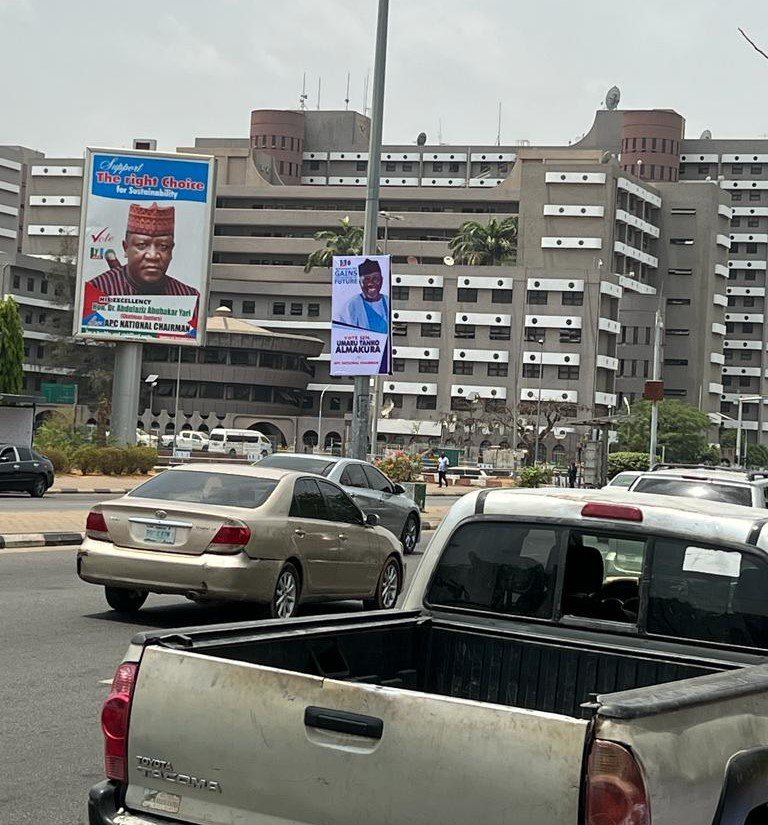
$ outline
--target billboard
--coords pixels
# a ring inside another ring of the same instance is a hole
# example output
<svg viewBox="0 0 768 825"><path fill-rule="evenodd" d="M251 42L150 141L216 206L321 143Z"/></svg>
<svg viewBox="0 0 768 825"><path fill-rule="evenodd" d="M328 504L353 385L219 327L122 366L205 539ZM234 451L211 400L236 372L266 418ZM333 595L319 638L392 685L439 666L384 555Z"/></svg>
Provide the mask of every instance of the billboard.
<svg viewBox="0 0 768 825"><path fill-rule="evenodd" d="M355 376L391 374L391 312L390 289L390 255L372 255L367 256L334 256L332 268L332 320L330 372L332 376Z"/></svg>
<svg viewBox="0 0 768 825"><path fill-rule="evenodd" d="M86 153L77 273L74 333L76 337L102 340L199 345L203 343L211 255L212 213L215 197L215 161L212 157L123 150L88 149Z"/></svg>

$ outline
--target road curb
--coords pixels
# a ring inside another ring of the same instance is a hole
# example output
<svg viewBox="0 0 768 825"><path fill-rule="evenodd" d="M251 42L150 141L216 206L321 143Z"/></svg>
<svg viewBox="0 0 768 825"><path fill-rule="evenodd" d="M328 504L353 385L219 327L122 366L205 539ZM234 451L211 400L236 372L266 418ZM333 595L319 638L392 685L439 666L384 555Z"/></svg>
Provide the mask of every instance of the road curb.
<svg viewBox="0 0 768 825"><path fill-rule="evenodd" d="M79 544L83 539L83 533L67 532L46 532L44 533L32 533L0 535L0 549L7 549L25 547L56 546Z"/></svg>
<svg viewBox="0 0 768 825"><path fill-rule="evenodd" d="M72 488L52 488L47 491L47 495L68 494L80 494L84 495L105 494L115 494L120 495L129 493L133 488L90 488L86 489Z"/></svg>

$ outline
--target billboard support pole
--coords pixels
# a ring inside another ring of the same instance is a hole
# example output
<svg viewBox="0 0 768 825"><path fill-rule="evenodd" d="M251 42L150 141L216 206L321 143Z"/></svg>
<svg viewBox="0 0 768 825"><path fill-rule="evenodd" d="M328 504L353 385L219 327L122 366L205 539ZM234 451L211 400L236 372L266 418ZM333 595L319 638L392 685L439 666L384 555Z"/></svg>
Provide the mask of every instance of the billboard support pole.
<svg viewBox="0 0 768 825"><path fill-rule="evenodd" d="M378 6L369 148L363 250L364 255L376 255L379 201L383 111L384 97L389 0L378 0ZM355 376L354 387L351 444L351 458L366 460L367 442L370 429L370 376ZM375 452L375 444L370 448Z"/></svg>
<svg viewBox="0 0 768 825"><path fill-rule="evenodd" d="M142 343L120 342L115 345L115 356L112 395L112 407L110 421L110 435L120 445L136 445L136 423L140 392L142 357Z"/></svg>

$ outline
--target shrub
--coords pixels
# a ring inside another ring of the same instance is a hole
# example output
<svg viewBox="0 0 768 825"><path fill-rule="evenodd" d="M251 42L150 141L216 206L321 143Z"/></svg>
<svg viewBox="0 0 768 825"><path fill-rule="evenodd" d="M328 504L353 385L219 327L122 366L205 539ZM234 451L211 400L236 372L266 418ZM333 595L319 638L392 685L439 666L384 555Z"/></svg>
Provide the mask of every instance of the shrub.
<svg viewBox="0 0 768 825"><path fill-rule="evenodd" d="M537 465L535 466L528 466L521 469L518 478L518 486L528 488L536 488L542 485L552 483L554 468L548 465Z"/></svg>
<svg viewBox="0 0 768 825"><path fill-rule="evenodd" d="M125 462L124 471L128 474L133 474L137 473L146 474L154 467L157 462L157 450L153 448L144 446L133 446L125 448Z"/></svg>
<svg viewBox="0 0 768 825"><path fill-rule="evenodd" d="M376 466L393 482L412 482L417 480L422 471L422 460L420 456L414 456L402 451L398 451L390 455L385 457L376 462Z"/></svg>
<svg viewBox="0 0 768 825"><path fill-rule="evenodd" d="M66 473L70 472L72 466L70 458L67 453L67 452L61 449L51 448L46 450L43 454L52 463L56 473Z"/></svg>
<svg viewBox="0 0 768 825"><path fill-rule="evenodd" d="M626 471L646 471L649 467L649 454L641 452L625 452L619 452L609 453L608 458L608 475L609 479L621 472Z"/></svg>
<svg viewBox="0 0 768 825"><path fill-rule="evenodd" d="M88 447L82 447L75 451L72 457L72 466L80 470L83 476L100 470L100 448L92 447Z"/></svg>
<svg viewBox="0 0 768 825"><path fill-rule="evenodd" d="M105 447L98 450L99 454L98 461L101 472L106 475L119 475L125 472L127 461L126 448L116 447Z"/></svg>

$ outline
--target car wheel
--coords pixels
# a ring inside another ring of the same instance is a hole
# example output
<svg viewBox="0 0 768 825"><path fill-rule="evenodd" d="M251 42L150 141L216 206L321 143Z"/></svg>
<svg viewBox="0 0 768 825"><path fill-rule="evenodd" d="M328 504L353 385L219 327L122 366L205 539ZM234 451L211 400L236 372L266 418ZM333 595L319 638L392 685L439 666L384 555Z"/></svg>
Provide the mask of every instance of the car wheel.
<svg viewBox="0 0 768 825"><path fill-rule="evenodd" d="M143 590L109 587L105 587L105 598L109 605L116 611L122 613L132 613L138 611L147 599L148 591Z"/></svg>
<svg viewBox="0 0 768 825"><path fill-rule="evenodd" d="M371 599L363 599L365 610L385 610L394 608L402 586L402 575L399 563L395 557L389 557L381 571L377 584L375 596Z"/></svg>
<svg viewBox="0 0 768 825"><path fill-rule="evenodd" d="M229 457L236 457L237 454L235 449L230 449L228 453Z"/></svg>
<svg viewBox="0 0 768 825"><path fill-rule="evenodd" d="M29 491L30 495L37 498L43 497L48 488L47 479L43 476L38 476L33 480L33 485Z"/></svg>
<svg viewBox="0 0 768 825"><path fill-rule="evenodd" d="M414 552L419 540L419 526L416 517L411 513L407 519L401 535L401 541L403 548L404 554L411 554Z"/></svg>
<svg viewBox="0 0 768 825"><path fill-rule="evenodd" d="M266 450L262 450L261 453L261 457L264 458L268 456L269 454Z"/></svg>
<svg viewBox="0 0 768 825"><path fill-rule="evenodd" d="M270 607L270 617L275 618L289 618L297 614L300 592L300 581L298 571L292 563L286 563L279 573Z"/></svg>

